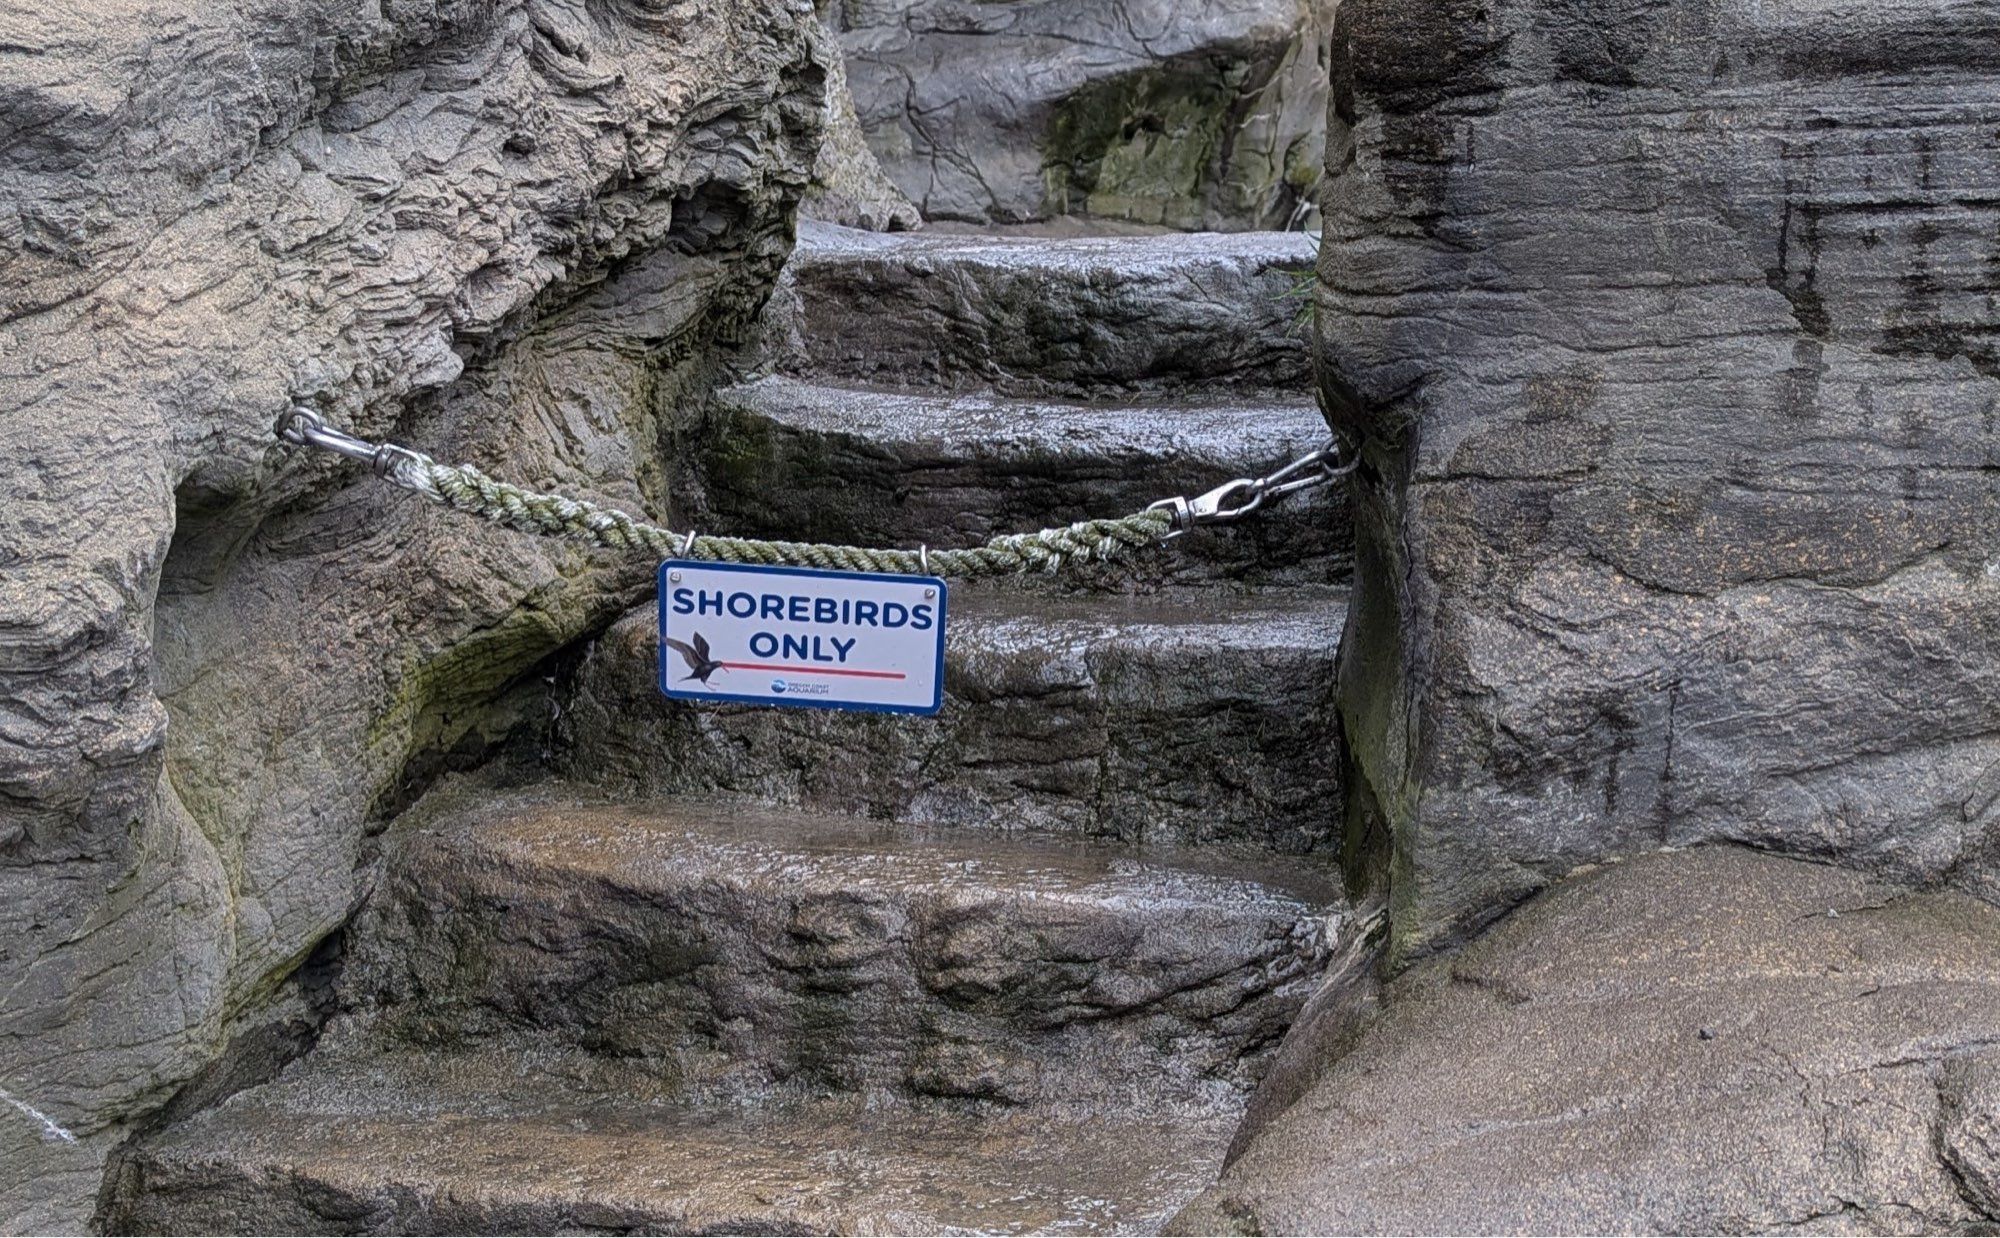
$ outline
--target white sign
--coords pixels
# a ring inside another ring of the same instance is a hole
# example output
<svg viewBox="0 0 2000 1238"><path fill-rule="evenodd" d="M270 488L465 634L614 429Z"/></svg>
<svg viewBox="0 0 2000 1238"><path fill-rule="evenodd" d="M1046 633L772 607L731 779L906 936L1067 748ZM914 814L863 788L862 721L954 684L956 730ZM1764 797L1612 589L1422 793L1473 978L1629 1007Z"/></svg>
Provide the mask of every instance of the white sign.
<svg viewBox="0 0 2000 1238"><path fill-rule="evenodd" d="M933 577L801 569L671 560L661 565L659 578L660 686L668 697L679 700L739 702L916 714L935 714L942 701L945 582Z"/></svg>

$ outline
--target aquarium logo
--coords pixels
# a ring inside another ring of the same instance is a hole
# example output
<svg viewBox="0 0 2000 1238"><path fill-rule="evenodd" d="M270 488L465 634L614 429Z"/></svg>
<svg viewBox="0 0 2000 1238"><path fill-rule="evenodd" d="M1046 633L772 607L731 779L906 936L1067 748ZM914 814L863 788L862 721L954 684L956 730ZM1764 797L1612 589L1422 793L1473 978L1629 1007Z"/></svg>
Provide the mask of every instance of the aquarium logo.
<svg viewBox="0 0 2000 1238"><path fill-rule="evenodd" d="M787 689L787 685L785 681L781 680L774 680L771 684L771 691L775 694L783 694Z"/></svg>

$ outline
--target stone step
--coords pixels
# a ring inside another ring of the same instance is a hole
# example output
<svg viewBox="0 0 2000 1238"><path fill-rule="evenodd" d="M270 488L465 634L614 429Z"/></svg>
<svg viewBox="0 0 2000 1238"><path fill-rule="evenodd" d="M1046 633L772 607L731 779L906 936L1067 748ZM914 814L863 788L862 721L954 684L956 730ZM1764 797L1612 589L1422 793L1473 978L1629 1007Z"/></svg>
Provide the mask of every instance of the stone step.
<svg viewBox="0 0 2000 1238"><path fill-rule="evenodd" d="M885 392L769 377L721 392L717 402L720 422L703 440L703 477L716 525L739 535L877 546L973 546L993 536L1136 511L1159 499L1200 493L1234 478L1262 475L1326 443L1329 430L1315 403L1305 398L1193 404L1160 400L1080 405L969 393ZM1225 578L1263 582L1344 577L1348 569L1346 487L1344 481L1294 497L1234 526L1207 528L1106 577L1128 583Z"/></svg>
<svg viewBox="0 0 2000 1238"><path fill-rule="evenodd" d="M641 804L580 800L566 787L506 795L472 783L397 834L356 943L355 980L388 1043L471 1046L528 1036L541 1048L643 1063L683 1098L741 1100L781 1089L1042 1102L1232 1106L1303 1002L1337 886L1326 870L1294 859L1201 856L975 830L938 830L684 799Z"/></svg>
<svg viewBox="0 0 2000 1238"><path fill-rule="evenodd" d="M877 1106L855 1100L827 1100L753 1110L692 1110L558 1083L535 1072L403 1070L377 1062L348 1066L319 1062L274 1084L249 1091L131 1151L107 1214L109 1232L146 1234L802 1233L806 1234L1151 1233L1216 1176L1231 1122L1214 1117L967 1110L960 1106Z"/></svg>
<svg viewBox="0 0 2000 1238"><path fill-rule="evenodd" d="M1190 387L1309 391L1312 382L1306 321L1297 289L1316 259L1311 239L1300 233L1180 233L1150 236L1045 238L866 232L802 222L796 252L766 313L768 358L785 372L822 379L857 380L887 386L1067 393L1114 388L1149 390Z"/></svg>
<svg viewBox="0 0 2000 1238"><path fill-rule="evenodd" d="M1333 848L1340 829L1342 798L1333 709L1334 661L1346 611L1346 593L1336 589L1284 589L1248 595L1188 590L1138 597L1055 598L1023 594L1008 581L954 588L949 598L945 709L934 718L670 703L656 689L656 618L652 606L640 607L613 627L586 653L558 732L555 761L571 778L622 793L721 792L758 801L891 819L1052 831L1185 845L1244 844L1291 854Z"/></svg>

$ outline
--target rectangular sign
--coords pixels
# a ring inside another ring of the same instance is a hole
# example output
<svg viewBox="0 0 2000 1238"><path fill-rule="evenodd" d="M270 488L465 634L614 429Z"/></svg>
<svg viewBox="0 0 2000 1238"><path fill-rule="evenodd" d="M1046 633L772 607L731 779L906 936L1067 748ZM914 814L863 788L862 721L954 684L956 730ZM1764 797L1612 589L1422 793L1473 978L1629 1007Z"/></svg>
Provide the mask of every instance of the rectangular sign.
<svg viewBox="0 0 2000 1238"><path fill-rule="evenodd" d="M659 578L660 686L669 698L920 714L936 713L942 702L945 584L940 578L671 560L661 565Z"/></svg>

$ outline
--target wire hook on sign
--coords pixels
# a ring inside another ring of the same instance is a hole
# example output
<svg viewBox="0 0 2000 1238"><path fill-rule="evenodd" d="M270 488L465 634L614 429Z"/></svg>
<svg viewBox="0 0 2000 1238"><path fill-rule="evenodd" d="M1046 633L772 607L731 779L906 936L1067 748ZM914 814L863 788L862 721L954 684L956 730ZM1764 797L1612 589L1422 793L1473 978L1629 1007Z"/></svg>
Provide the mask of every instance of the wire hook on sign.
<svg viewBox="0 0 2000 1238"><path fill-rule="evenodd" d="M1342 462L1338 444L1332 441L1263 477L1234 479L1197 496L1165 499L1122 517L1093 519L1032 532L1000 535L979 546L960 549L886 549L679 533L638 520L623 511L568 497L531 491L493 478L469 465L444 465L411 448L366 440L329 426L320 413L295 405L278 424L278 438L289 445L317 448L368 464L377 476L435 502L517 530L665 558L896 574L972 577L1058 570L1075 565L1120 559L1200 526L1233 522L1293 494L1327 484L1354 471L1355 462Z"/></svg>

